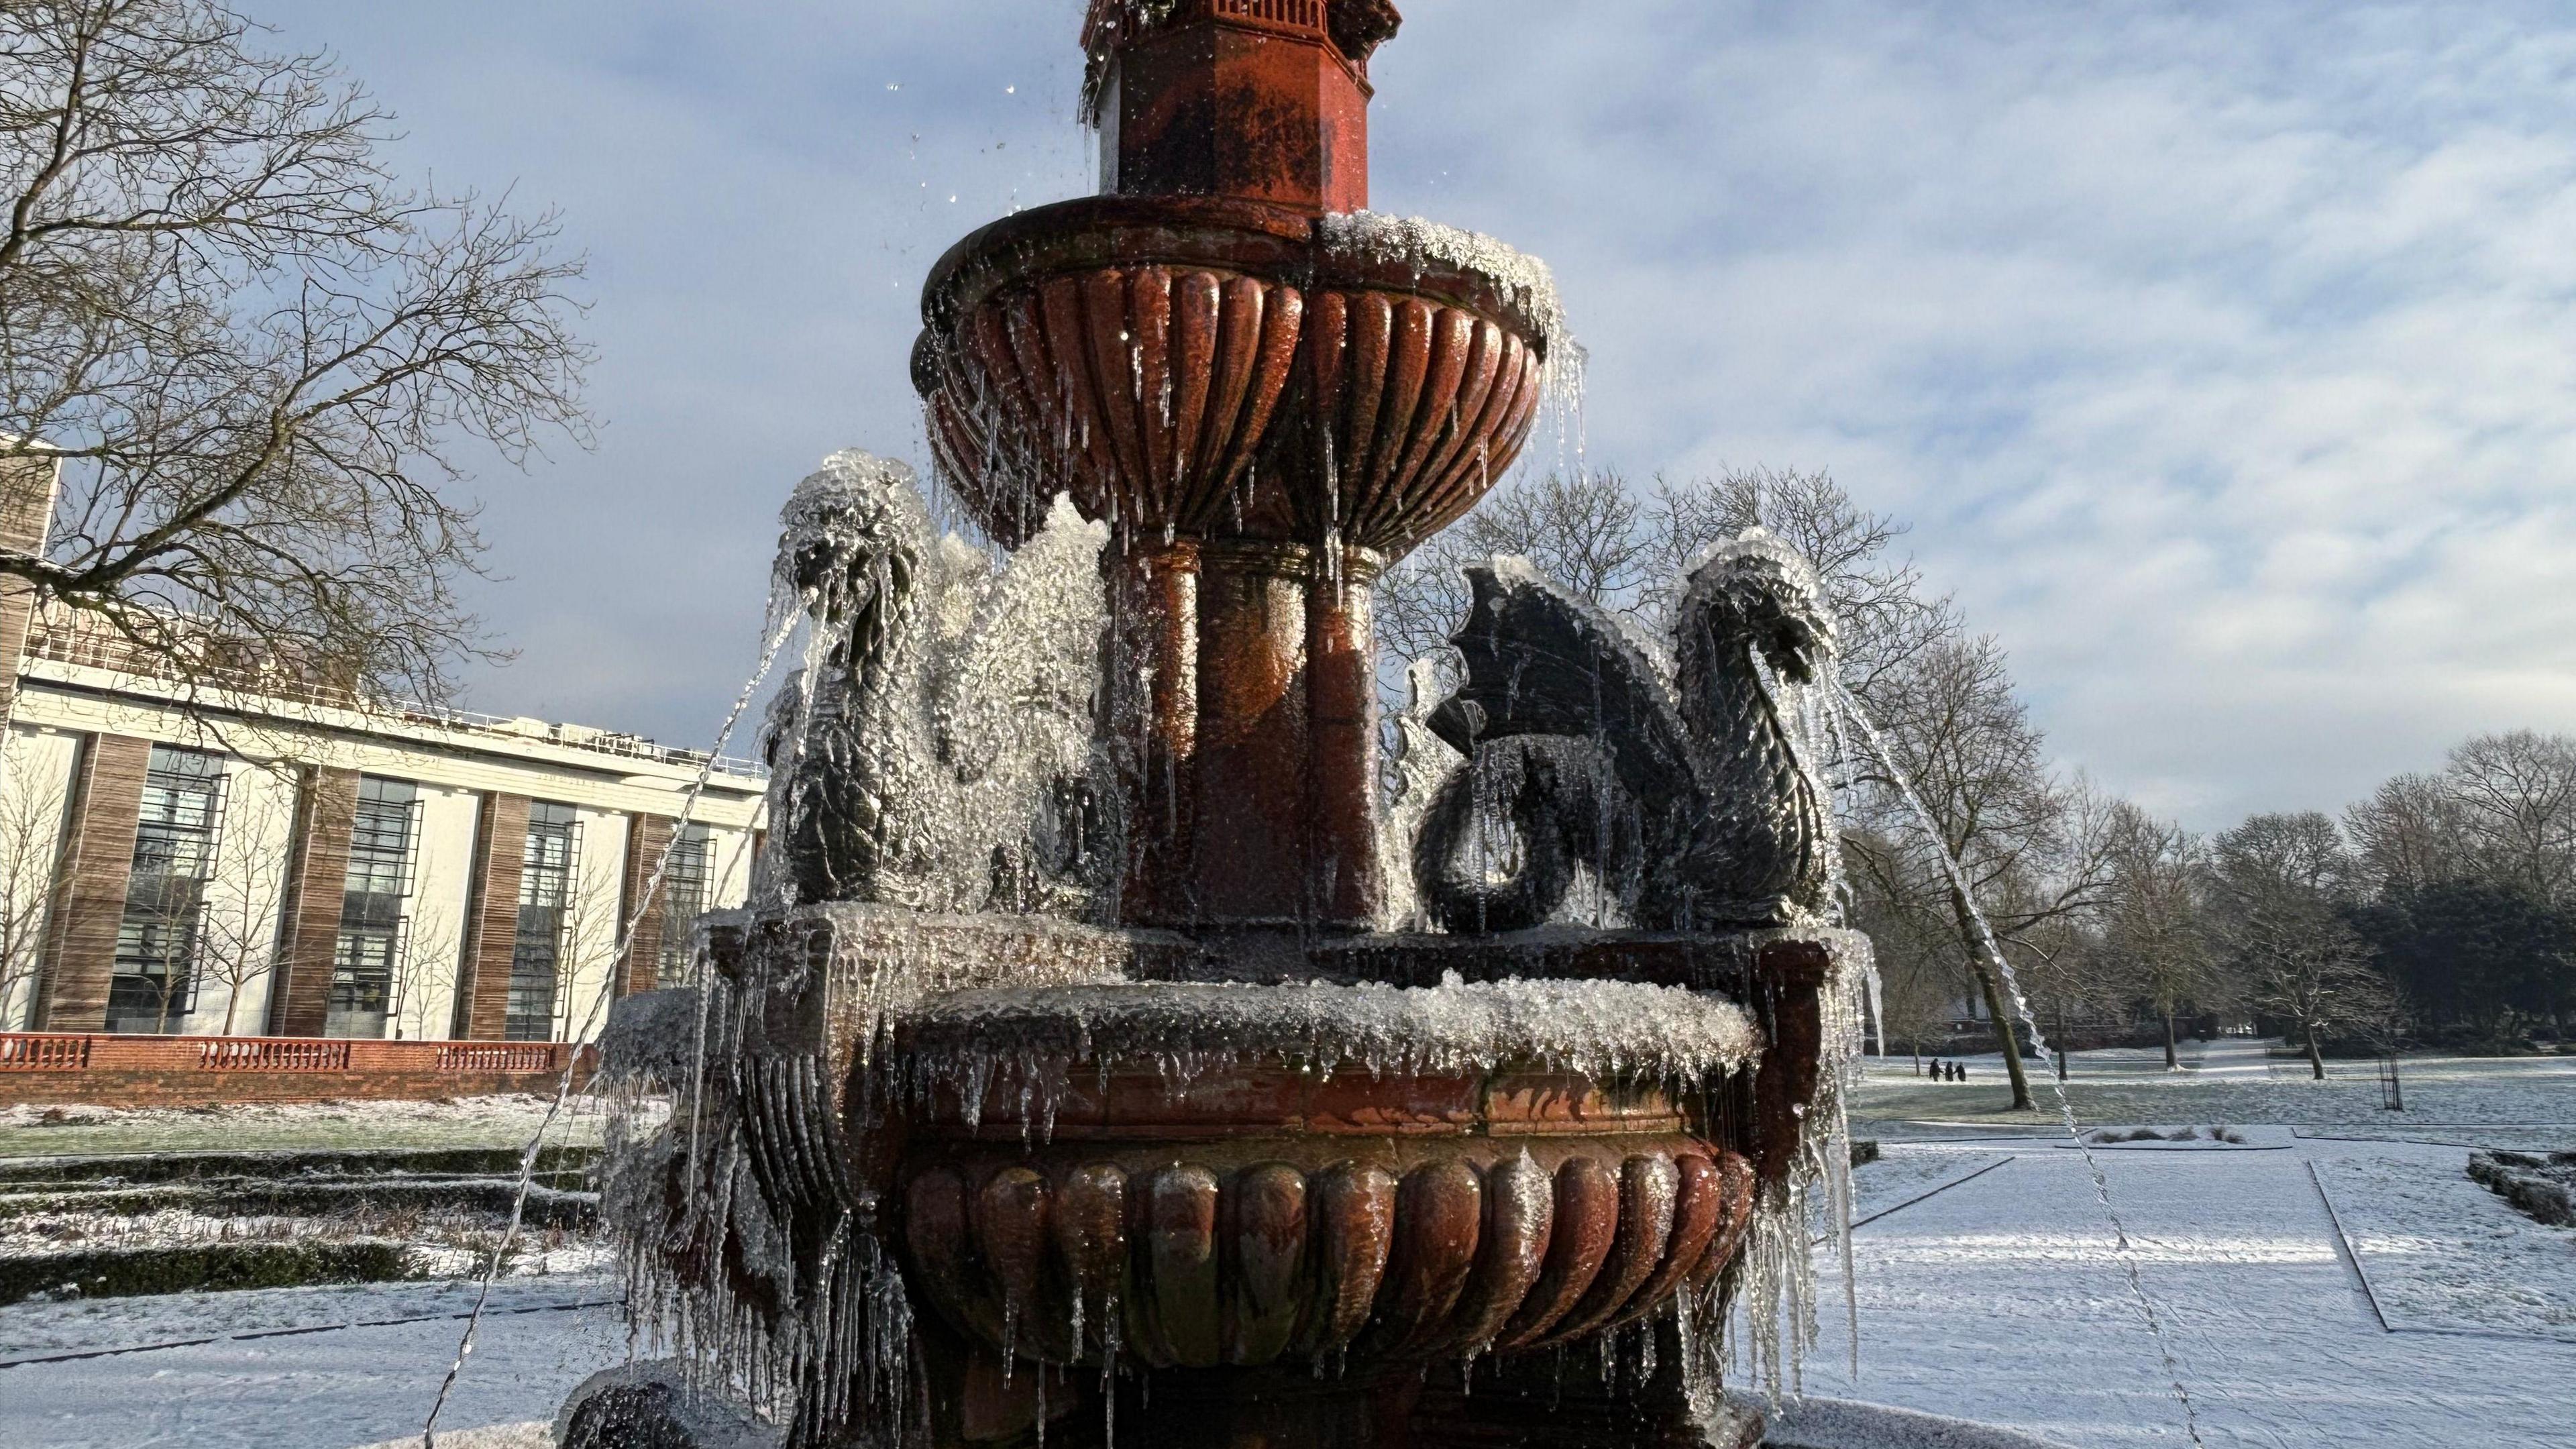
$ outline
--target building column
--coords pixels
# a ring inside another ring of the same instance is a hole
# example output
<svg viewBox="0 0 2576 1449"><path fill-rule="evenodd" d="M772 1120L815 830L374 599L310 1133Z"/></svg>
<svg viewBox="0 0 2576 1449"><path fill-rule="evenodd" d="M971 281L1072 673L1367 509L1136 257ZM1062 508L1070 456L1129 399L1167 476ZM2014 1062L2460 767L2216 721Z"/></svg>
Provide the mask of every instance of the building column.
<svg viewBox="0 0 2576 1449"><path fill-rule="evenodd" d="M486 793L478 817L473 881L458 983L457 1037L474 1040L501 1040L505 1034L508 991L517 930L520 884L528 827L530 796Z"/></svg>
<svg viewBox="0 0 2576 1449"><path fill-rule="evenodd" d="M327 1030L328 999L334 973L359 784L358 771L338 768L308 768L300 784L287 897L281 907L280 945L274 962L267 1020L272 1035L318 1038Z"/></svg>
<svg viewBox="0 0 2576 1449"><path fill-rule="evenodd" d="M45 548L59 480L59 460L22 458L0 462L0 552L41 555ZM34 606L34 585L13 576L0 576L0 724L11 718Z"/></svg>
<svg viewBox="0 0 2576 1449"><path fill-rule="evenodd" d="M40 1031L102 1031L116 948L125 909L144 785L153 747L149 740L105 734L85 738L74 779L64 850L56 879L33 1026Z"/></svg>
<svg viewBox="0 0 2576 1449"><path fill-rule="evenodd" d="M618 923L633 922L625 954L617 963L611 986L612 997L653 990L659 986L659 967L665 914L657 898L654 909L638 914L638 908L673 839L677 824L673 818L641 813L629 813L618 912Z"/></svg>

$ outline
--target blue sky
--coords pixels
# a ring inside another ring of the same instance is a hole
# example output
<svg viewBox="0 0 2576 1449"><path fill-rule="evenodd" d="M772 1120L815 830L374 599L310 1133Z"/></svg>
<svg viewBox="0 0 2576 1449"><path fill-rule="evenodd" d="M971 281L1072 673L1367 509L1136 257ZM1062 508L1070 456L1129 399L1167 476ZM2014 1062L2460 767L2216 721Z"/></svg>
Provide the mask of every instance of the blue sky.
<svg viewBox="0 0 2576 1449"><path fill-rule="evenodd" d="M1594 365L1579 439L1532 450L1643 475L1747 464L1829 468L1864 501L1909 519L1924 570L2006 645L2061 761L2200 827L2262 808L2333 807L2483 728L2576 729L2576 86L2576 11L2545 3L1735 4L1704 0L1417 0L1376 67L1375 206L1486 230L1552 261ZM953 239L1002 212L1091 190L1089 142L1072 124L1079 0L414 0L250 0L290 44L330 46L402 118L407 169L553 206L591 262L599 447L477 480L499 571L479 604L521 658L471 681L474 704L703 741L750 658L776 505L821 454L843 445L923 458L906 366L921 275Z"/></svg>

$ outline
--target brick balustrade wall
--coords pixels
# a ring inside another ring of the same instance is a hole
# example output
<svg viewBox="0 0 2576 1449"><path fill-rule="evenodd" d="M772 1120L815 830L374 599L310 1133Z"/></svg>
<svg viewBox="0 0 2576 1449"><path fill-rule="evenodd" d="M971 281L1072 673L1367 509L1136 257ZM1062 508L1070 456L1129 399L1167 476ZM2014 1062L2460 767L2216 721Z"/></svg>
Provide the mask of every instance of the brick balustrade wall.
<svg viewBox="0 0 2576 1449"><path fill-rule="evenodd" d="M117 939L123 920L151 742L118 735L92 735L83 741L70 802L71 820L55 885L35 1025L47 1030L89 1031L104 1026Z"/></svg>
<svg viewBox="0 0 2576 1449"><path fill-rule="evenodd" d="M464 968L458 989L464 1017L460 1037L493 1040L504 1036L508 987L517 927L519 895L531 800L525 796L495 793L484 796L478 821L473 908L468 924Z"/></svg>
<svg viewBox="0 0 2576 1449"><path fill-rule="evenodd" d="M299 789L295 835L281 926L279 952L268 1017L271 1030L286 1037L319 1036L325 1029L359 786L358 771L337 768L309 769Z"/></svg>
<svg viewBox="0 0 2576 1449"><path fill-rule="evenodd" d="M553 1092L569 1064L585 1077L594 1063L592 1049L544 1043L147 1036L82 1033L0 1033L0 1106L66 1104L121 1106L169 1106L219 1102L349 1100L419 1100L513 1092Z"/></svg>

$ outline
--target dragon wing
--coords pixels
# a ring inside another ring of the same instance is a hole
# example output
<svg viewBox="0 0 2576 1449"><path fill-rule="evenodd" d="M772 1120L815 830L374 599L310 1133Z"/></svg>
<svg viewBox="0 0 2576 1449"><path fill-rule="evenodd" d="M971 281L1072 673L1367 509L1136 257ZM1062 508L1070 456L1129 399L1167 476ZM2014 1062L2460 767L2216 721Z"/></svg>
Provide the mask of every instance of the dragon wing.
<svg viewBox="0 0 2576 1449"><path fill-rule="evenodd" d="M1536 733L1594 739L1606 746L1621 784L1641 803L1694 790L1692 755L1672 690L1649 650L1609 613L1546 580L1522 558L1501 556L1465 570L1474 597L1468 618L1450 640L1464 660L1466 680L1428 719L1432 730L1461 753L1472 754L1477 740Z"/></svg>

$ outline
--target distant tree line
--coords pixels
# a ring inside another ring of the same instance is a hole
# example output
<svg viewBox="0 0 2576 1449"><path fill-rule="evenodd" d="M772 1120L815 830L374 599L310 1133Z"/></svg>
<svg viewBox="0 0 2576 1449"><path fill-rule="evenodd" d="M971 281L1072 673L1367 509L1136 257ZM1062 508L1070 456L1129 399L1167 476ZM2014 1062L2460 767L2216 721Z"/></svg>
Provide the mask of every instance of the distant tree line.
<svg viewBox="0 0 2576 1449"><path fill-rule="evenodd" d="M1883 982L1882 1024L1891 1047L1918 1053L1952 1048L1963 1023L2005 1054L2016 1101L2031 1100L2016 1009L1986 943L2001 951L2050 1044L2161 1039L2171 1066L2178 1037L2214 1018L2259 1024L2298 1046L2320 1077L2326 1055L2414 1042L2477 1050L2507 1050L2539 1033L2560 1036L2576 1003L2576 739L2523 732L2469 740L2435 773L2395 778L2337 819L2319 812L2257 815L2212 836L2192 833L2053 764L1994 637L1977 633L1899 550L1906 526L1858 505L1828 474L1750 470L1683 482L1659 476L1642 485L1603 471L1531 476L1500 489L1463 522L1388 572L1377 605L1394 687L1404 659L1436 657L1465 613L1461 565L1495 552L1523 555L1559 584L1658 633L1671 583L1706 545L1760 524L1817 562L1843 619L1843 685L1878 731L1877 750L1845 736L1825 743L1842 810L1849 918L1875 940Z"/></svg>

